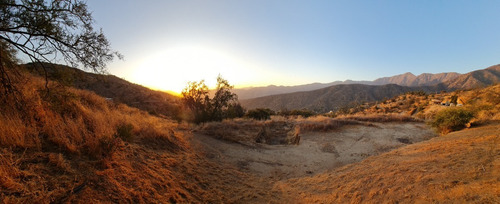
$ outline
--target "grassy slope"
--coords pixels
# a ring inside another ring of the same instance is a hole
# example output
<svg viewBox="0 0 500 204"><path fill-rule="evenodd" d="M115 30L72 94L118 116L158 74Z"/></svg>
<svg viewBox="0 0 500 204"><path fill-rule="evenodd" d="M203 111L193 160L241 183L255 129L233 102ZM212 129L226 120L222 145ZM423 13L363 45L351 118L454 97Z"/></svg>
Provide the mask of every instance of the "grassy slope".
<svg viewBox="0 0 500 204"><path fill-rule="evenodd" d="M266 194L265 188L259 187L259 195L249 194L244 189L253 188L257 180L223 165L211 163L196 151L187 140L191 133L186 126L170 120L152 116L143 111L120 104L108 101L92 92L61 86L53 82L49 83L51 94L47 96L44 87L44 80L26 73L21 73L22 77L16 78L15 83L19 90L17 107L12 96L2 96L0 108L0 203L23 203L30 202L43 203L68 201L81 203L110 202L188 202L205 201L216 202L237 200L254 200ZM233 186L245 186L243 190Z"/></svg>
<svg viewBox="0 0 500 204"><path fill-rule="evenodd" d="M499 202L500 190L500 163L499 124L491 124L454 133L425 142L412 145L316 176L280 181L274 185L264 178L260 178L237 171L234 167L212 162L190 142L191 133L186 125L176 123L170 120L154 117L143 111L110 102L90 92L58 86L55 82L49 84L52 91L60 94L45 98L42 79L28 75L16 82L23 97L19 98L22 108L16 109L10 98L2 102L0 114L0 201L5 203L36 202L43 203L68 201L81 203L112 202L252 202L350 202L370 201L375 202L401 201L408 202L420 201L429 202ZM131 124L130 137L117 130L124 124Z"/></svg>
<svg viewBox="0 0 500 204"><path fill-rule="evenodd" d="M424 142L407 146L378 156L371 157L359 163L346 166L325 174L279 182L274 188L284 194L292 201L303 203L329 203L368 202L372 203L397 202L409 203L420 202L446 202L455 203L459 202L494 203L500 203L500 124L492 124L485 126L456 132Z"/></svg>

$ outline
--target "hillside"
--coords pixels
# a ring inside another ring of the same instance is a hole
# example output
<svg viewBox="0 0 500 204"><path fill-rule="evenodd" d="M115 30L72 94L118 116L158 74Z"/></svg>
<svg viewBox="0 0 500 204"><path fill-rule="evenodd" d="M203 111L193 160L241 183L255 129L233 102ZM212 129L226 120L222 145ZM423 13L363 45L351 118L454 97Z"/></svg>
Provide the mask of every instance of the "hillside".
<svg viewBox="0 0 500 204"><path fill-rule="evenodd" d="M434 138L428 141L406 146L381 155L367 158L363 161L309 177L304 177L282 181L275 184L274 189L279 191L291 201L299 203L500 203L500 170L500 124L491 124L482 127L474 128L452 133L446 136Z"/></svg>
<svg viewBox="0 0 500 204"><path fill-rule="evenodd" d="M92 92L60 85L56 82L49 81L50 94L46 96L45 79L22 72L23 77L15 78L14 85L18 87L18 96L2 95L0 102L0 202L5 203L199 203L257 203L398 202L452 202L495 203L499 202L500 125L493 121L461 131L438 137L422 123L396 117L385 122L356 121L351 118L330 118L324 117L289 120L281 117L271 121L257 121L241 119L194 126L154 116L146 112L101 97ZM482 118L499 119L498 111L498 86L464 92L462 97L484 110ZM272 140L278 133L286 138L290 136L286 131L294 131L295 144L273 145ZM377 86L355 85L341 85L352 91L367 89L377 90ZM397 90L406 91L407 87L388 85L383 90ZM269 145L258 138L269 138Z"/></svg>
<svg viewBox="0 0 500 204"><path fill-rule="evenodd" d="M500 65L495 65L481 70L477 70L460 76L455 79L444 82L447 88L451 90L464 89L479 88L498 83L500 83Z"/></svg>
<svg viewBox="0 0 500 204"><path fill-rule="evenodd" d="M358 84L352 84L350 85L337 85L317 90L305 92L300 92L285 94L269 96L245 100L241 100L242 105L248 109L261 108L269 108L276 111L284 109L307 109L319 112L327 112L333 110L337 110L346 106L366 102L376 101L396 96L406 92L420 90L431 91L438 88L426 87L406 87L393 84L379 86L375 86Z"/></svg>
<svg viewBox="0 0 500 204"><path fill-rule="evenodd" d="M144 111L108 100L89 91L60 85L59 82L48 81L49 93L45 89L46 81L42 78L20 70L12 81L17 90L16 95L0 95L0 203L154 203L161 202L176 203L207 202L214 203L256 200L267 194L264 188L259 188L257 196L244 193L247 188L255 188L259 179L220 164L211 162L188 141L191 134L188 125L171 120L154 116ZM246 188L233 188L234 186L245 186Z"/></svg>
<svg viewBox="0 0 500 204"><path fill-rule="evenodd" d="M180 104L179 97L174 96L164 92L152 90L137 84L132 83L112 75L106 75L90 73L74 68L66 66L53 64L46 64L45 66L49 79L57 81L64 85L71 86L77 88L91 91L103 97L118 103L123 103L129 106L138 108L153 114L156 114L173 118L178 118ZM41 76L45 74L40 67L34 67L33 64L26 64L25 67L31 72Z"/></svg>

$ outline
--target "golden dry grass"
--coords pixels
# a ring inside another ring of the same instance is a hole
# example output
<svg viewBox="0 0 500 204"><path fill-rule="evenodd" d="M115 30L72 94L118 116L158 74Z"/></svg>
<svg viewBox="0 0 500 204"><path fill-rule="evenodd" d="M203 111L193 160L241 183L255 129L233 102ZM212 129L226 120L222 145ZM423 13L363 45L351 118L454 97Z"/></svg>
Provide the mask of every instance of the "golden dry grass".
<svg viewBox="0 0 500 204"><path fill-rule="evenodd" d="M24 79L16 82L21 96L16 104L11 96L3 96L0 108L0 203L149 203L202 203L277 203L414 202L459 202L498 203L500 194L499 125L494 123L454 133L422 143L415 144L322 174L272 183L269 179L239 171L238 167L212 161L192 143L191 131L188 125L149 115L145 112L106 100L90 92L61 86L53 82L48 83L52 94L45 97L44 80L27 74ZM298 134L302 131L334 131L347 125L368 125L372 122L389 121L406 121L404 117L372 115L335 118L320 117L288 119L275 118L271 121L236 120L205 124L194 131L204 131L222 139L242 143L249 141L255 143L255 137L264 130L269 138L275 133ZM477 91L469 99L471 107L481 107L481 118L498 118L498 103L495 98L498 92L497 88L492 91Z"/></svg>
<svg viewBox="0 0 500 204"><path fill-rule="evenodd" d="M496 203L500 202L500 145L500 125L496 124L449 134L445 137L435 138L429 141L407 146L378 156L371 157L359 163L353 164L325 173L314 176L288 180L277 183L274 189L283 193L290 201L300 203L455 203Z"/></svg>
<svg viewBox="0 0 500 204"><path fill-rule="evenodd" d="M75 201L82 202L81 200L122 202L127 201L146 201L152 188L136 189L138 184L153 182L147 179L157 180L177 177L173 172L167 170L191 150L185 138L187 126L173 121L151 116L144 112L124 105L111 102L90 92L61 86L49 81L50 95L46 95L43 79L25 74L20 81L16 81L19 92L16 96L18 104L12 96L3 96L0 109L0 202L11 203L37 202L39 203L62 202L79 198ZM152 190L163 195L162 200L178 201L183 200L198 200L187 194L199 195L196 192L186 193L187 197L180 196L185 186L181 186L179 181L171 181L171 186L157 186ZM162 173L150 178L142 170L150 166L147 153L166 163L154 167ZM129 142L122 139L116 128L123 124L131 124ZM142 159L130 160L135 157L147 157ZM120 196L108 196L116 193ZM84 194L88 197L78 197ZM134 175L127 175L134 171ZM193 185L200 185L196 181ZM92 194L81 193L87 191Z"/></svg>

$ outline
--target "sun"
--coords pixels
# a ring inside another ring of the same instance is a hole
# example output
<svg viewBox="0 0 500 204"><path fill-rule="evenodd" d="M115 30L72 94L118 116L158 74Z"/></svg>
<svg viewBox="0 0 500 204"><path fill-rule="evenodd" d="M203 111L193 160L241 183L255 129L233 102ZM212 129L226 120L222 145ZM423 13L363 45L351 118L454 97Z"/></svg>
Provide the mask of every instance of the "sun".
<svg viewBox="0 0 500 204"><path fill-rule="evenodd" d="M135 69L131 78L135 82L154 89L173 92L179 94L189 81L194 81L205 80L206 84L212 89L215 84L216 77L220 74L232 84L248 84L255 76L259 71L255 66L228 53L215 49L202 46L180 46L178 47L172 47L153 54L142 60L139 66Z"/></svg>

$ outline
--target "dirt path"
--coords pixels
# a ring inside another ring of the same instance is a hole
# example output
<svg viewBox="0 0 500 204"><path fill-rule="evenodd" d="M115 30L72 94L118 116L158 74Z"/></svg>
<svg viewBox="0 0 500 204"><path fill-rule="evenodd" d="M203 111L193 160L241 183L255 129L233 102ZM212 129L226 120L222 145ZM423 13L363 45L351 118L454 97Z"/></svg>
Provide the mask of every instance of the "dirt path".
<svg viewBox="0 0 500 204"><path fill-rule="evenodd" d="M429 139L436 136L433 132L425 128L425 125L421 123L377 123L369 126L361 125L345 126L341 130L326 132L310 132L301 134L301 140L299 145L272 145L260 144L251 147L236 143L232 143L215 139L211 137L195 133L194 142L200 145L208 157L223 163L229 163L235 166L242 171L254 174L274 180L279 180L313 175L352 163L361 161L365 158L395 149L409 144L418 142Z"/></svg>

